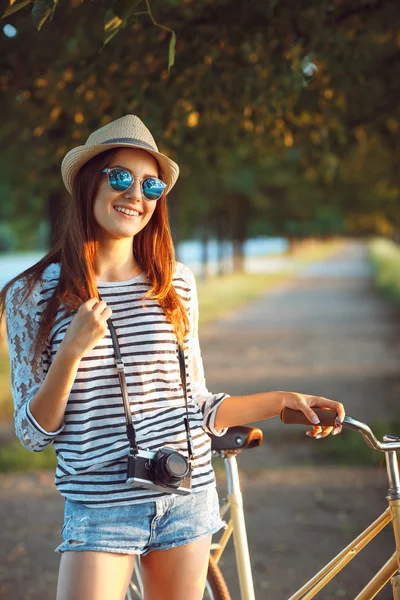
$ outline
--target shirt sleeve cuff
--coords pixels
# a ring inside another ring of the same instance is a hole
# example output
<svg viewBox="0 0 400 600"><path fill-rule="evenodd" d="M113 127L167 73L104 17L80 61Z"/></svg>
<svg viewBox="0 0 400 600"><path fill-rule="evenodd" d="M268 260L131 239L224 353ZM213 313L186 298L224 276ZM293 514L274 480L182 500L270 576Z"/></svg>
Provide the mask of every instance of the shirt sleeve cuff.
<svg viewBox="0 0 400 600"><path fill-rule="evenodd" d="M47 438L47 439L56 437L65 427L65 423L63 422L59 429L54 432L49 432L44 429L40 425L33 416L30 410L30 402L28 402L26 406L26 410L27 418L29 422L38 433L43 437Z"/></svg>
<svg viewBox="0 0 400 600"><path fill-rule="evenodd" d="M231 397L226 393L217 403L213 408L208 417L207 421L207 428L211 434L215 436L220 437L226 434L228 430L228 428L219 429L215 427L215 420L218 407L219 407L226 398Z"/></svg>

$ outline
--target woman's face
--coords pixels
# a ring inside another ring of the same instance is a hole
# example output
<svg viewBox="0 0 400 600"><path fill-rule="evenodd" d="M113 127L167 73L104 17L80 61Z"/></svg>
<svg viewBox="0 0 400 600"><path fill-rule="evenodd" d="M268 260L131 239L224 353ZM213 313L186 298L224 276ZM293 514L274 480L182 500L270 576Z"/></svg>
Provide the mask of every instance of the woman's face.
<svg viewBox="0 0 400 600"><path fill-rule="evenodd" d="M107 173L102 174L101 182L94 203L93 210L96 223L97 240L131 238L144 228L151 218L156 207L157 200L147 200L142 196L140 180L148 176L158 177L158 165L156 159L145 151L139 149L121 148L116 153L107 168L120 167L126 168L134 175L134 182L128 190L119 193L110 187ZM136 211L132 216L116 210L117 206Z"/></svg>

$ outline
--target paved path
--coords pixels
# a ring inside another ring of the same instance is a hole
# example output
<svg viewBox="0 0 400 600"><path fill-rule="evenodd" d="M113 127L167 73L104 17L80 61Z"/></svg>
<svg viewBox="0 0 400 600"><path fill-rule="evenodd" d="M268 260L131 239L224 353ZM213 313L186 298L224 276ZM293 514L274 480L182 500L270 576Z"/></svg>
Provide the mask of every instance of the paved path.
<svg viewBox="0 0 400 600"><path fill-rule="evenodd" d="M201 343L209 390L241 395L270 390L292 390L321 395L342 401L349 415L372 424L378 419L399 415L400 381L400 310L377 296L372 286L371 274L364 246L350 243L342 252L333 258L310 266L292 281L259 298L253 305L235 311L202 330ZM269 598L284 600L336 554L384 509L387 486L384 464L375 469L340 469L324 468L319 449L324 442L301 437L298 427L286 427L276 418L256 424L265 432L262 447L241 453L238 463L245 474L244 496L258 599ZM368 576L386 561L392 548L392 531L382 533L371 548L366 549L321 596L324 600L339 598L351 600L368 580ZM226 557L225 569L235 586L233 552ZM391 595L387 587L376 598L389 600ZM240 598L237 586L234 598ZM340 445L340 435L334 442Z"/></svg>
<svg viewBox="0 0 400 600"><path fill-rule="evenodd" d="M350 415L369 422L392 415L399 405L400 389L399 359L400 355L400 310L377 296L373 289L364 247L356 244L349 244L339 255L308 267L292 281L263 295L253 304L243 309L235 311L204 328L201 334L201 344L208 388L213 391L225 391L231 394L247 394L270 390L290 390L323 396L342 401ZM263 431L284 435L284 427L277 418L262 423Z"/></svg>
<svg viewBox="0 0 400 600"><path fill-rule="evenodd" d="M337 257L310 267L292 282L262 297L246 309L238 310L202 330L201 337L208 387L214 391L227 391L232 394L245 394L271 389L290 389L333 397L344 402L349 413L361 419L372 420L379 416L393 415L397 411L400 386L398 367L400 335L399 311L377 297L373 291L363 249L356 245L351 245ZM243 452L239 459L243 474L243 489L256 589L257 600L286 600L301 583L325 563L385 508L386 484L384 468L363 468L326 467L318 457L318 448L325 442L293 437L293 428L285 427L276 419L261 424L266 441L259 449ZM52 551L60 540L59 532L62 519L62 499L54 489L51 474L33 475L4 475L0 480L0 518L3 525L0 553L0 596L12 600L54 600L59 557ZM323 600L340 599L352 600L370 573L387 559L392 545L392 535L390 531L380 535L372 551L355 560L354 566L320 596ZM223 566L233 590L233 600L239 600L232 549L228 548ZM387 589L377 596L378 600L389 600L391 596ZM224 495L224 480L218 475L220 495Z"/></svg>

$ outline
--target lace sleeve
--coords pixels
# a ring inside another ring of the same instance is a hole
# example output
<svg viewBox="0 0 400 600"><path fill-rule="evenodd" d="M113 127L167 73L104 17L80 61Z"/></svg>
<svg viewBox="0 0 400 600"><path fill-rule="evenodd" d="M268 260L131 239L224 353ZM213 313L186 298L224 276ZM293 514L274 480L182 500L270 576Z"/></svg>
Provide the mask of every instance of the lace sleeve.
<svg viewBox="0 0 400 600"><path fill-rule="evenodd" d="M191 291L190 298L190 312L189 316L190 324L190 334L188 365L191 390L193 401L197 403L203 415L203 429L208 433L217 436L221 436L225 434L228 428L220 429L215 428L215 418L217 410L220 405L229 395L224 393L213 394L207 390L202 359L198 335L198 302L196 281L191 270L186 267L186 278L190 286Z"/></svg>
<svg viewBox="0 0 400 600"><path fill-rule="evenodd" d="M39 452L49 445L57 434L62 430L63 426L56 432L47 432L39 425L30 412L29 405L45 378L50 364L49 357L46 348L37 361L33 359L33 348L39 327L39 318L37 312L40 295L37 285L25 301L21 304L22 298L26 295L22 290L23 280L19 280L7 291L6 302L6 328L11 370L11 387L14 404L14 414L16 434L24 447L33 452Z"/></svg>

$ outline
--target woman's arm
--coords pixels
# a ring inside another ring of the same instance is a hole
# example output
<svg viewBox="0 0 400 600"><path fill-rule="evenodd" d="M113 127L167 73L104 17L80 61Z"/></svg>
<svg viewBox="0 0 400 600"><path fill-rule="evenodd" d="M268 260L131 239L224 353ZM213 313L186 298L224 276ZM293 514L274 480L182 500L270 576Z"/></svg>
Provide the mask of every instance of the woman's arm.
<svg viewBox="0 0 400 600"><path fill-rule="evenodd" d="M112 312L103 301L93 298L82 304L71 321L50 367L49 357L44 350L39 359L35 359L33 350L39 327L38 305L41 300L39 288L35 288L30 296L21 303L22 297L21 288L23 282L19 282L8 291L6 301L7 335L11 367L11 385L15 408L14 412L16 433L23 445L31 451L40 451L50 444L64 427L63 419L68 400L78 369L81 358L103 338L107 330L106 320L111 316Z"/></svg>
<svg viewBox="0 0 400 600"><path fill-rule="evenodd" d="M38 358L34 358L34 346L39 330L38 304L41 300L39 283L34 287L30 295L24 300L24 280L18 280L8 291L6 298L6 314L7 338L11 371L11 389L14 402L14 413L15 431L23 446L34 453L44 450L62 429L61 420L57 419L53 427L46 428L47 422L42 424L36 421L30 410L30 404L37 393L39 393L49 371L50 358L46 347ZM52 385L53 399L57 397L57 391Z"/></svg>
<svg viewBox="0 0 400 600"><path fill-rule="evenodd" d="M189 378L189 382L191 396L194 402L201 410L203 417L203 428L208 434L220 436L226 433L226 428L217 428L215 425L215 417L218 406L225 401L229 394L221 393L214 394L207 390L201 353L198 336L198 303L196 282L192 271L187 267L182 265L183 268L182 275L189 287L190 292L189 313L190 328L189 337L189 352L187 353L187 362Z"/></svg>
<svg viewBox="0 0 400 600"><path fill-rule="evenodd" d="M301 410L315 425L311 430L307 431L307 435L318 438L325 437L331 433L336 434L341 431L341 425L334 427L323 427L318 425L319 420L311 407L335 409L341 422L345 416L344 408L341 403L322 397L303 394L294 392L274 391L245 396L230 396L226 394L211 394L206 387L198 335L198 309L197 288L195 278L191 270L185 267L187 277L191 292L190 306L191 342L191 351L189 356L190 376L193 397L202 410L204 418L203 426L207 432L218 436L223 435L228 427L246 424L278 416L283 408L287 407L296 410Z"/></svg>
<svg viewBox="0 0 400 600"><path fill-rule="evenodd" d="M218 406L215 418L215 427L222 428L245 424L271 418L279 415L282 409L286 407L302 411L310 421L317 425L307 433L313 437L325 437L331 432L335 435L341 431L340 425L334 428L318 426L319 418L311 407L316 407L334 409L337 413L340 421L344 420L345 414L344 408L341 403L322 397L307 395L294 392L272 391L246 396L232 396L227 398Z"/></svg>
<svg viewBox="0 0 400 600"><path fill-rule="evenodd" d="M46 432L54 432L60 429L63 425L64 414L71 390L79 367L80 359L69 353L67 348L63 348L62 342L40 388L31 401L28 407L31 415L38 425Z"/></svg>

